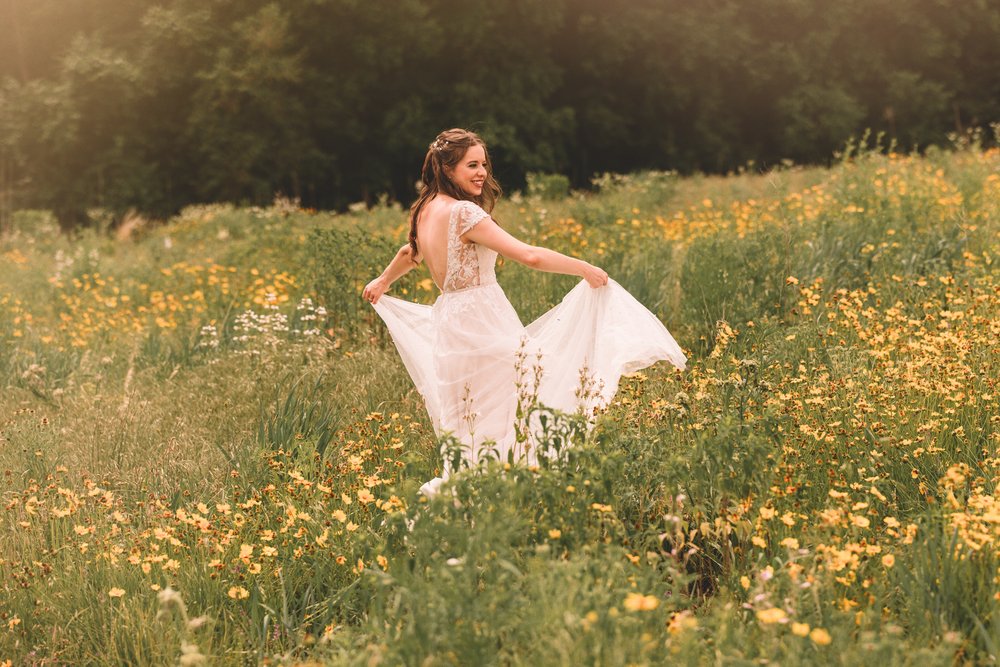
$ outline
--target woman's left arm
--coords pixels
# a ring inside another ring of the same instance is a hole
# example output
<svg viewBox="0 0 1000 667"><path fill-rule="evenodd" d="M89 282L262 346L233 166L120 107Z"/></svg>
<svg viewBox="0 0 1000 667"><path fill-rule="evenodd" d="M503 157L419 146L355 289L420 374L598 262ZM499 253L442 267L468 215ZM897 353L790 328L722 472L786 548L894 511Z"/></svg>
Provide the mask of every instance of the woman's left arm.
<svg viewBox="0 0 1000 667"><path fill-rule="evenodd" d="M370 282L364 289L363 298L373 304L387 291L393 282L417 266L422 259L419 252L414 256L410 245L406 244L400 248L393 259L385 269L382 274Z"/></svg>

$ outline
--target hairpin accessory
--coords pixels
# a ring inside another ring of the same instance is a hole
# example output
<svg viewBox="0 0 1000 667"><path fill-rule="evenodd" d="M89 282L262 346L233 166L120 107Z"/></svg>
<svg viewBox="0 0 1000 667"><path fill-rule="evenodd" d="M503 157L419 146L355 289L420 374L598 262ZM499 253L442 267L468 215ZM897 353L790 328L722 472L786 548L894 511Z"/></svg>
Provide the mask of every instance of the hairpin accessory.
<svg viewBox="0 0 1000 667"><path fill-rule="evenodd" d="M439 152L445 148L446 144L448 144L448 140L442 139L437 139L430 145L430 149L435 150L433 151Z"/></svg>

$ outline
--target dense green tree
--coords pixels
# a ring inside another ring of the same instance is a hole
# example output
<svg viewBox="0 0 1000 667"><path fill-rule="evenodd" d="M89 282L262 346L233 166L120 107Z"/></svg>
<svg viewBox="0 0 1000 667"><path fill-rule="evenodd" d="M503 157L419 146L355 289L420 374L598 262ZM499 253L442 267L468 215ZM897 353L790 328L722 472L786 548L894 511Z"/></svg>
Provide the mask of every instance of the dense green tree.
<svg viewBox="0 0 1000 667"><path fill-rule="evenodd" d="M270 3L233 24L231 39L215 48L211 63L195 75L199 83L194 94L186 129L202 158L198 164L199 184L198 195L204 199L219 198L234 201L260 201L272 196L276 188L297 190L302 161L308 158L311 148L308 140L306 111L297 94L303 77L302 53L289 28L289 15L275 3Z"/></svg>
<svg viewBox="0 0 1000 667"><path fill-rule="evenodd" d="M408 203L426 146L440 129L462 125L486 136L501 180L508 188L521 186L528 171L560 171L579 187L596 173L649 168L725 171L752 163L763 169L787 157L800 162L828 160L849 136L870 128L885 132L905 149L943 141L948 133L1000 121L1000 0L844 0L832 4L817 0L499 0L488 4L438 0L398 0L392 3L331 0L0 0L0 125L0 217L14 205L52 208L67 225L83 221L92 206L120 213L132 207L160 216L196 201L268 202L277 192L300 198L307 205L331 209L384 194Z"/></svg>

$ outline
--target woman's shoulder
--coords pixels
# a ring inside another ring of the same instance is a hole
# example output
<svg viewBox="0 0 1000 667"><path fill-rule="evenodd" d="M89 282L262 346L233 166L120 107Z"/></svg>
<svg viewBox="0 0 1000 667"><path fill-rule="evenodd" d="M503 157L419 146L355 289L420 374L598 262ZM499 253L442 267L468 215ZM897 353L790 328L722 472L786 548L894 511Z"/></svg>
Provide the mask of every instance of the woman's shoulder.
<svg viewBox="0 0 1000 667"><path fill-rule="evenodd" d="M447 208L452 208L457 204L475 204L471 200L457 199L445 193L438 193L427 202L433 204Z"/></svg>
<svg viewBox="0 0 1000 667"><path fill-rule="evenodd" d="M452 213L457 213L460 215L489 215L484 209L474 201L462 199L457 199L443 193L439 193L427 203L432 206L438 211Z"/></svg>
<svg viewBox="0 0 1000 667"><path fill-rule="evenodd" d="M419 221L433 217L436 218L442 215L447 216L454 202L453 198L443 196L439 194L428 199L422 206L419 217Z"/></svg>
<svg viewBox="0 0 1000 667"><path fill-rule="evenodd" d="M451 209L457 211L463 215L481 216L490 215L479 204L474 201L465 199L459 200L452 199L449 205Z"/></svg>
<svg viewBox="0 0 1000 667"><path fill-rule="evenodd" d="M459 200L452 208L453 213L452 217L459 231L459 234L463 234L483 220L488 219L491 215L475 202L468 200Z"/></svg>

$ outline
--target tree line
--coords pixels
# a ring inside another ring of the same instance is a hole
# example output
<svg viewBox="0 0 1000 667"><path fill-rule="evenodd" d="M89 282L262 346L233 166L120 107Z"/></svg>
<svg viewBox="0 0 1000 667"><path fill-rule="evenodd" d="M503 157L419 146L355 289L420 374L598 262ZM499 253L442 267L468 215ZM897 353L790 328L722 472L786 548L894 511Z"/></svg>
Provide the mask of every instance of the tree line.
<svg viewBox="0 0 1000 667"><path fill-rule="evenodd" d="M508 188L521 186L529 171L564 173L578 187L600 172L645 169L720 172L751 164L762 169L782 160L824 162L850 136L868 128L883 131L905 149L943 141L947 133L1000 121L1000 0L698 0L494 0L488 3L429 0L3 0L0 6L0 142L0 203L7 208L38 207L54 210L66 226L83 222L90 207L166 216L193 202L263 203L279 192L316 208L337 208L384 194L408 204L426 147L440 130L454 126L472 128L487 138L499 178Z"/></svg>

